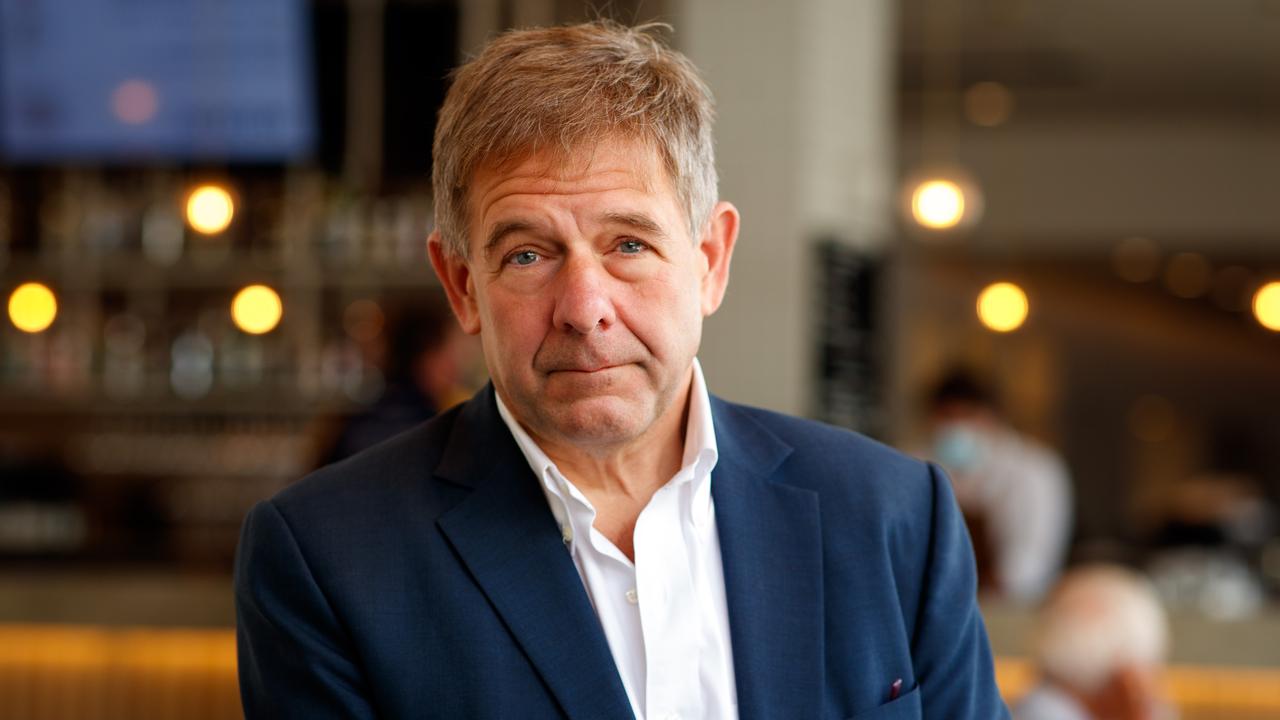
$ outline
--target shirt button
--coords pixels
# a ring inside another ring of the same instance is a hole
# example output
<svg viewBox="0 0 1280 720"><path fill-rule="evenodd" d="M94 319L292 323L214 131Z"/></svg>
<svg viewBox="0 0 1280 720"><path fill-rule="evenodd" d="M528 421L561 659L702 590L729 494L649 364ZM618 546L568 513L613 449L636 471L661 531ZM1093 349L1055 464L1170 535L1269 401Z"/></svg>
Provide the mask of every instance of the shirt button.
<svg viewBox="0 0 1280 720"><path fill-rule="evenodd" d="M628 603L634 605L638 603L638 596L636 588L630 588L625 593L625 597Z"/></svg>

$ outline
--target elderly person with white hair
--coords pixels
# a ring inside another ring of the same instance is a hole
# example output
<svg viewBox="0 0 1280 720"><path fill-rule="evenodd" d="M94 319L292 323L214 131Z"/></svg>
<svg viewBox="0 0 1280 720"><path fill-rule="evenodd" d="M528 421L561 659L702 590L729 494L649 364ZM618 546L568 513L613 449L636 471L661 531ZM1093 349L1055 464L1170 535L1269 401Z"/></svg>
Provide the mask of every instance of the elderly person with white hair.
<svg viewBox="0 0 1280 720"><path fill-rule="evenodd" d="M1015 720L1165 720L1174 714L1158 697L1157 678L1169 645L1166 615L1148 582L1141 576L1119 567L1100 565L1079 568L1067 574L1054 590L1041 609L1033 639L1033 654L1043 680L1014 709Z"/></svg>

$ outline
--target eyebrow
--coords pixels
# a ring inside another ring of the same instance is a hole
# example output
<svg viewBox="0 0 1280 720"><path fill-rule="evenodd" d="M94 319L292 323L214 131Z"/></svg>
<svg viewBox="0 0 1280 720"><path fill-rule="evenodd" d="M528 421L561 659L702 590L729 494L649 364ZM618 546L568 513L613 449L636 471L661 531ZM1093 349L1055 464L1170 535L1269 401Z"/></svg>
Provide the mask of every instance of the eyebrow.
<svg viewBox="0 0 1280 720"><path fill-rule="evenodd" d="M512 234L534 230L536 226L529 222L521 220L508 221L500 222L494 226L488 235L484 248L485 255L490 254L492 250L500 244L505 237Z"/></svg>
<svg viewBox="0 0 1280 720"><path fill-rule="evenodd" d="M606 212L600 218L606 223L623 225L661 237L666 238L667 234L658 223L643 213L615 212Z"/></svg>
<svg viewBox="0 0 1280 720"><path fill-rule="evenodd" d="M600 221L604 224L622 225L657 236L663 239L667 238L667 234L658 223L644 213L634 212L621 212L609 211L599 216ZM489 232L484 246L484 255L489 255L507 236L518 233L538 230L540 226L525 220L510 220L497 223Z"/></svg>

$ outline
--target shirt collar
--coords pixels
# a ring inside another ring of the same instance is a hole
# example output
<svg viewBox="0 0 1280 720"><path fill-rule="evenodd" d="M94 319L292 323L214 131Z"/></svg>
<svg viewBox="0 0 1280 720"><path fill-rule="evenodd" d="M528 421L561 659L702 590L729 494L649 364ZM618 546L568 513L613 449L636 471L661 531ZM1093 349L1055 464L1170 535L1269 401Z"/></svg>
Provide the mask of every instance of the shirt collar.
<svg viewBox="0 0 1280 720"><path fill-rule="evenodd" d="M710 490L711 474L718 461L718 451L709 396L700 362L695 358L693 362L693 376L691 385L689 411L686 429L682 468L676 477L685 478L694 485L693 502L691 506L692 520L697 526L709 519L713 511Z"/></svg>
<svg viewBox="0 0 1280 720"><path fill-rule="evenodd" d="M692 363L692 378L681 468L670 482L694 484L689 520L697 526L710 519L713 513L710 489L710 475L719 460L709 396L700 363L695 357ZM580 533L590 528L596 511L589 501L562 473L513 416L499 394L494 392L499 413L532 470L540 480L554 516L562 531L566 545L572 546L575 525Z"/></svg>

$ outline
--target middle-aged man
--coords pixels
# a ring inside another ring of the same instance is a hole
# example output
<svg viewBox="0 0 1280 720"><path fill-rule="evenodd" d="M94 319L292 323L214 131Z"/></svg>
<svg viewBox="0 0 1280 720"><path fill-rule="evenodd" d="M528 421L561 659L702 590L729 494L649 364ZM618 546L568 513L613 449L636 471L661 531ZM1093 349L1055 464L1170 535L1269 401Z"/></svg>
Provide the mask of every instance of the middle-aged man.
<svg viewBox="0 0 1280 720"><path fill-rule="evenodd" d="M723 299L740 218L734 206L717 200L710 94L689 61L642 30L598 23L505 33L458 71L440 114L433 150L437 229L429 239L429 254L462 328L480 336L493 383L462 406L352 458L323 469L252 509L245 523L235 571L241 687L247 717L535 718L1006 718L978 608L971 548L947 481L940 472L852 433L710 397L697 360L702 324ZM767 352L769 328L761 328L760 345L743 351Z"/></svg>

